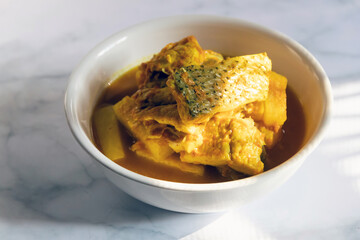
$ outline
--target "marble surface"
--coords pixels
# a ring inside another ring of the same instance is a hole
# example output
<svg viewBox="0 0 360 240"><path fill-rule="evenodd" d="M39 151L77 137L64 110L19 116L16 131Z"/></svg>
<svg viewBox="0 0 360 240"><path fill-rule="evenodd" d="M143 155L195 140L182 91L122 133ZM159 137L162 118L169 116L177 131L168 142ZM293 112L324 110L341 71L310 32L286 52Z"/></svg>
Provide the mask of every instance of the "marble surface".
<svg viewBox="0 0 360 240"><path fill-rule="evenodd" d="M360 1L325 0L321 1L274 1L270 0L250 1L225 0L221 1L160 1L119 1L111 0L101 1L69 0L39 1L1 0L0 8L0 239L227 239L360 239L360 28ZM67 126L63 109L63 99L68 77L72 70L84 55L99 42L111 34L127 27L156 17L189 13L224 15L248 20L285 33L302 44L316 56L327 72L331 81L334 95L334 112L331 125L322 143L292 178L279 189L260 200L226 213L197 215L175 213L155 208L133 199L109 183L93 162L75 141Z"/></svg>

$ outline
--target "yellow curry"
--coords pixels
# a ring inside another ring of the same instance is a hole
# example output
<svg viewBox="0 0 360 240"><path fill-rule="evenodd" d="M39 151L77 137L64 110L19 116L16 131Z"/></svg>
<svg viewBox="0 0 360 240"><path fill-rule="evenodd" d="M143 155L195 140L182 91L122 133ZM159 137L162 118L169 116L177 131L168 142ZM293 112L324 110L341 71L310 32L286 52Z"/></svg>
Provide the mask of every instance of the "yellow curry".
<svg viewBox="0 0 360 240"><path fill-rule="evenodd" d="M304 118L300 105L297 100L287 88L287 78L273 71L271 61L266 53L232 57L226 57L214 51L202 49L195 37L189 36L178 42L168 44L149 61L130 71L122 77L127 81L136 80L135 92L122 93L119 101L110 104L108 90L93 113L93 125L96 144L107 157L132 170L155 178L184 182L203 182L224 181L258 174L282 162L296 152L302 142L304 126ZM291 151L284 149L287 132L284 125L288 115L297 129L290 134L292 143ZM286 110L289 99L292 105L294 116L290 117ZM113 92L121 92L115 89L120 85L115 83L110 88ZM279 159L277 163L273 163L272 155ZM279 151L284 151L283 157L279 157ZM218 176L209 178L209 174ZM156 174L160 170L163 174ZM114 93L110 96L114 99Z"/></svg>

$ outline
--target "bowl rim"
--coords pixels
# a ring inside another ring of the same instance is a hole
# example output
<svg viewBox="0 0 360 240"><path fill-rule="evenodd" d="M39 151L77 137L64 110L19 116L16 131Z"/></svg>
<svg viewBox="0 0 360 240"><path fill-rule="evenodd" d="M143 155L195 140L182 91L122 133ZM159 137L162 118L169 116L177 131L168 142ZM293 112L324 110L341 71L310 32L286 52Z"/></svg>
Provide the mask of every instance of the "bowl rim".
<svg viewBox="0 0 360 240"><path fill-rule="evenodd" d="M328 77L320 63L316 59L308 50L299 43L284 34L279 32L254 23L235 18L221 16L207 15L184 15L175 16L158 18L131 26L112 35L95 46L80 62L74 69L69 79L64 99L64 108L67 122L74 137L86 152L106 168L113 172L131 180L147 185L159 188L177 191L209 191L231 189L252 184L262 179L266 179L269 175L274 174L286 166L305 159L321 141L330 121L333 103L331 87ZM299 151L286 161L275 167L260 174L237 180L217 183L184 183L174 182L152 178L131 171L117 164L109 159L98 150L82 129L79 123L75 109L75 103L72 97L75 92L76 81L82 74L87 65L106 51L110 50L113 45L121 42L129 33L153 26L179 25L187 25L193 23L210 23L229 24L253 29L258 32L268 35L287 44L303 59L311 65L314 71L317 76L323 92L324 107L323 117L320 121L319 126L304 146Z"/></svg>

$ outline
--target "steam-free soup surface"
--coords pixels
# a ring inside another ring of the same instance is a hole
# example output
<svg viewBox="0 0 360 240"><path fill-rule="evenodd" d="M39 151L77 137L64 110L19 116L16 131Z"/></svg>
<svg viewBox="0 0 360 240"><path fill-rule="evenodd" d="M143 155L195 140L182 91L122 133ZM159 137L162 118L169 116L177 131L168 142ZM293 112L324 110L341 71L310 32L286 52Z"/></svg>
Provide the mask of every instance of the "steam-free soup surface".
<svg viewBox="0 0 360 240"><path fill-rule="evenodd" d="M183 172L177 169L165 166L139 156L130 150L130 147L135 141L128 133L124 127L119 124L122 140L125 144L125 158L121 159L115 160L116 163L132 171L149 177L176 182L193 183L210 183L228 181L232 179L222 177L215 167L206 166L204 176L198 176L194 174ZM264 161L264 170L266 171L277 166L285 161L295 154L301 147L303 143L305 130L305 119L302 107L294 92L288 87L286 92L287 94L287 119L283 127L283 135L280 141L271 149L267 149L267 155ZM105 90L96 107L99 108L109 104L113 105L126 96L131 96L137 89L135 78L136 68L133 68L111 83ZM99 144L98 136L94 135L94 141L99 150L102 150Z"/></svg>

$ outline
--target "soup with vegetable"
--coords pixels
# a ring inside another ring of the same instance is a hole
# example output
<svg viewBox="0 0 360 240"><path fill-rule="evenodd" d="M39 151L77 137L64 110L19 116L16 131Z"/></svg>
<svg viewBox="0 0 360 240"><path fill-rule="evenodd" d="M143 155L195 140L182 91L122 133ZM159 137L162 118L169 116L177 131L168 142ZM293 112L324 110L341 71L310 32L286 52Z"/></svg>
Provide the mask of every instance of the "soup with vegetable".
<svg viewBox="0 0 360 240"><path fill-rule="evenodd" d="M305 119L301 105L293 91L288 87L287 78L271 70L271 59L264 53L233 57L225 57L219 53L201 48L195 37L191 36L178 42L168 44L149 61L138 66L121 75L106 88L95 109L92 117L94 142L98 149L116 163L134 172L147 176L164 180L189 183L205 183L220 182L243 178L261 173L274 167L287 160L299 150L302 145L305 131Z"/></svg>

